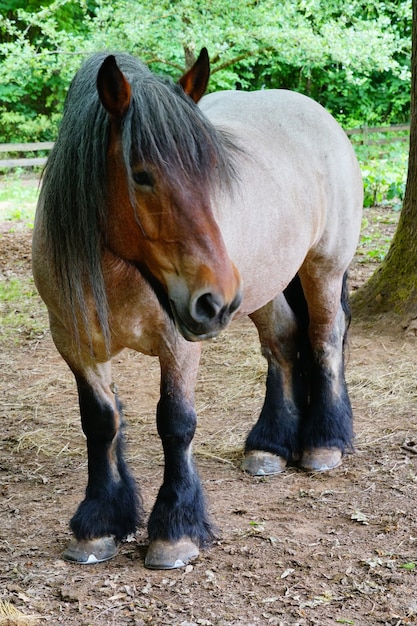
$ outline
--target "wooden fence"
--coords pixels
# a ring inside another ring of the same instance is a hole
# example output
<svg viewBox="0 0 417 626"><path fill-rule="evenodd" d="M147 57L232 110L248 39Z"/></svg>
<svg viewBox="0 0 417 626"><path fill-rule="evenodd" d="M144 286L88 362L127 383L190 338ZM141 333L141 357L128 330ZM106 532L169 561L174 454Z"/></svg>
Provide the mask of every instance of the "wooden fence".
<svg viewBox="0 0 417 626"><path fill-rule="evenodd" d="M0 152L8 156L4 159L0 159L0 171L4 169L22 167L43 167L47 161L47 156L32 156L26 157L21 155L30 152L30 153L49 152L55 143L51 142L26 143L28 144L18 143L0 144ZM364 145L368 146L375 145L382 145L391 143L408 141L409 137L409 125L395 125L393 126L377 127L373 128L365 127L347 130L346 133L354 144Z"/></svg>
<svg viewBox="0 0 417 626"><path fill-rule="evenodd" d="M366 146L377 145L381 145L399 142L405 142L409 140L409 134L410 126L405 124L403 125L396 125L380 127L364 127L346 130L346 133L350 138L353 144L368 145Z"/></svg>
<svg viewBox="0 0 417 626"><path fill-rule="evenodd" d="M28 144L18 143L0 144L0 153L7 154L6 158L0 160L0 169L14 168L19 167L41 167L45 165L47 158L46 156L28 157L23 157L20 155L28 152L34 153L45 152L49 152L52 148L54 144L53 142L38 142L34 143L26 143ZM18 157L13 157L9 155L19 155Z"/></svg>

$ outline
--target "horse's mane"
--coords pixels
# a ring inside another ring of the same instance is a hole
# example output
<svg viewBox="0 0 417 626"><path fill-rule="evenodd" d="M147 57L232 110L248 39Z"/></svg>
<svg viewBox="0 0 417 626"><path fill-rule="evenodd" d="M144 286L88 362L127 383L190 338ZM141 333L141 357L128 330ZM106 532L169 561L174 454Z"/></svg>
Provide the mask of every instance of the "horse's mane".
<svg viewBox="0 0 417 626"><path fill-rule="evenodd" d="M52 255L61 292L63 310L69 311L76 338L78 342L78 323L83 323L88 328L85 287L91 288L102 332L108 346L110 336L107 303L101 264L103 237L106 222L107 172L106 164L109 135L108 115L99 101L96 85L97 73L108 53L99 53L88 59L75 76L68 92L58 136L45 170L39 204L45 216L47 242ZM132 93L131 105L122 123L122 144L128 182L132 186L131 161L150 163L175 185L190 183L210 193L213 183L229 186L234 177L232 144L224 134L214 128L190 98L173 81L156 76L135 58L125 54L115 54L117 62L131 85Z"/></svg>

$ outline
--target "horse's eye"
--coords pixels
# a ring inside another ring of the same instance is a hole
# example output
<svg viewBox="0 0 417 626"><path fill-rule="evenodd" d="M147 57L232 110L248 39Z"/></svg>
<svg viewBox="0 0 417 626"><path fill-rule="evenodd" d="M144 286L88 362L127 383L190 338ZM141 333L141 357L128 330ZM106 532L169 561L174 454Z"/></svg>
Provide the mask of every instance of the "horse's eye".
<svg viewBox="0 0 417 626"><path fill-rule="evenodd" d="M147 187L153 187L155 182L154 179L153 175L149 172L142 170L143 171L138 171L133 173L133 178L135 182L138 186Z"/></svg>

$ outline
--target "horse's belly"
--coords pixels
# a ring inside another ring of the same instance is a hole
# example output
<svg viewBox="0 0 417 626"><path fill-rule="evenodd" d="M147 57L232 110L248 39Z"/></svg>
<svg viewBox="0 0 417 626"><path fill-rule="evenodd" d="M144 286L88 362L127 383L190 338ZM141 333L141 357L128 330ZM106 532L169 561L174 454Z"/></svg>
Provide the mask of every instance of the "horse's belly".
<svg viewBox="0 0 417 626"><path fill-rule="evenodd" d="M231 259L236 266L241 276L243 284L243 299L238 316L250 314L261 307L281 293L293 278L304 261L307 251L311 246L315 230L311 227L303 229L298 228L296 223L287 222L285 227L276 219L258 213L253 220L253 215L246 220L223 223L221 227L226 246ZM298 237L293 237L296 232Z"/></svg>

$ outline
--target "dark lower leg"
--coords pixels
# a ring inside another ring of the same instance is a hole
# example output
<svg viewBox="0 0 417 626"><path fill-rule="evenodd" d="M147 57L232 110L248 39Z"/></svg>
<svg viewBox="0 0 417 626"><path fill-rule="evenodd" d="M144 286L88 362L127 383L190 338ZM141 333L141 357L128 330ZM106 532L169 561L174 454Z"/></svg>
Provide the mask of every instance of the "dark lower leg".
<svg viewBox="0 0 417 626"><path fill-rule="evenodd" d="M246 442L245 453L252 451L268 452L288 461L298 457L299 453L299 433L300 417L305 409L308 399L308 384L304 367L304 362L300 357L303 351L304 331L286 297L282 294L251 316L258 330L263 354L268 363L265 398L259 419L249 434Z"/></svg>
<svg viewBox="0 0 417 626"><path fill-rule="evenodd" d="M249 434L245 446L245 452L256 450L268 452L282 457L286 460L290 460L298 455L299 451L298 446L299 410L295 403L291 394L285 394L282 372L276 365L270 362L268 366L265 401L259 418Z"/></svg>
<svg viewBox="0 0 417 626"><path fill-rule="evenodd" d="M344 347L350 319L346 285L346 275L321 275L320 269L310 264L308 268L311 275L304 274L303 285L309 307L310 316L309 337L312 353L312 364L310 378L310 394L309 407L302 424L302 445L304 450L322 448L338 448L341 453L352 449L353 433L352 411L347 389L344 370Z"/></svg>
<svg viewBox="0 0 417 626"><path fill-rule="evenodd" d="M163 445L165 460L164 482L159 491L155 505L149 519L148 528L150 541L162 540L176 541L184 537L192 539L200 547L213 539L213 532L207 516L204 498L200 481L192 459L191 446L196 426L196 417L193 405L184 399L172 383L163 382L160 401L158 405L157 416L158 431Z"/></svg>
<svg viewBox="0 0 417 626"><path fill-rule="evenodd" d="M302 449L327 448L339 448L342 453L352 449L353 431L352 411L343 370L343 356L336 376L333 368L324 362L321 356L316 355L312 376L310 403L309 410L302 426Z"/></svg>
<svg viewBox="0 0 417 626"><path fill-rule="evenodd" d="M115 396L112 403L106 395L99 395L83 378L77 378L82 423L87 439L88 461L88 483L84 500L79 506L70 524L77 539L89 539L111 535L119 542L135 531L141 522L142 507L135 483L127 467L124 457L121 406Z"/></svg>

